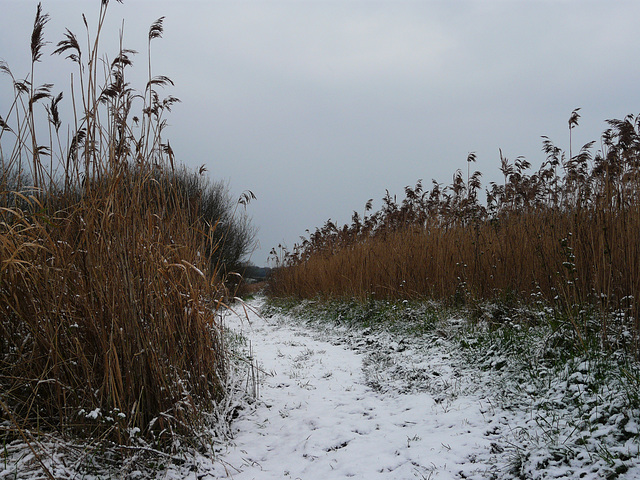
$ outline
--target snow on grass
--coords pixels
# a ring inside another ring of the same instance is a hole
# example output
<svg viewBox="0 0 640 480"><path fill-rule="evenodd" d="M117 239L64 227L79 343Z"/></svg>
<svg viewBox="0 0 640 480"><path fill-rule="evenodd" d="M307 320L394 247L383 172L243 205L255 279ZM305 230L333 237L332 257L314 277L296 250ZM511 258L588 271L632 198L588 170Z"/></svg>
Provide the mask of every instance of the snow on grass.
<svg viewBox="0 0 640 480"><path fill-rule="evenodd" d="M250 339L254 356L259 360L263 372L260 400L254 409L241 415L234 425L236 436L221 457L224 462L216 471L216 475L239 479L274 479L291 478L314 479L339 478L460 478L460 471L468 478L486 478L492 466L487 462L472 462L480 456L491 458L492 440L486 435L487 423L483 416L481 399L472 395L445 399L422 393L382 392L368 385L363 366L364 355L311 334L308 329L287 323L282 317L268 319L252 316L249 322L241 322L230 317L226 320ZM449 371L447 375L452 385L456 382Z"/></svg>
<svg viewBox="0 0 640 480"><path fill-rule="evenodd" d="M262 316L247 308L247 318L229 314L224 320L238 360L231 376L232 392L216 417L234 420L217 424L207 451L197 451L186 445L173 456L140 449L126 460L126 465L112 466L105 460L95 470L73 467L81 455L71 444L41 443L42 459L57 478L84 478L88 480L107 478L149 478L207 480L225 478L242 480L281 479L323 480L344 478L367 479L461 479L640 478L639 425L637 370L614 368L625 362L615 354L565 355L567 347L564 335L543 326L494 330L478 327L461 318L437 315L422 307L390 307L384 320L375 309L355 311L348 304L328 314L310 303L301 303L288 315L280 309L264 307ZM0 456L0 480L44 478L32 453L24 444L13 443ZM264 305L261 299L251 305L257 311Z"/></svg>
<svg viewBox="0 0 640 480"><path fill-rule="evenodd" d="M284 315L277 309L265 309L265 318L254 317L244 323L228 318L252 343L254 354L263 366L261 398L253 410L245 412L236 424L236 437L221 458L234 468L229 478L249 479L270 478L408 478L533 478L640 478L638 421L640 414L632 393L633 381L627 384L617 375L619 364L600 352L569 355L565 333L540 326L525 329L516 324L491 332L459 318L437 317L422 309L402 308L381 321L375 309L341 314L335 309L328 314L306 301Z"/></svg>

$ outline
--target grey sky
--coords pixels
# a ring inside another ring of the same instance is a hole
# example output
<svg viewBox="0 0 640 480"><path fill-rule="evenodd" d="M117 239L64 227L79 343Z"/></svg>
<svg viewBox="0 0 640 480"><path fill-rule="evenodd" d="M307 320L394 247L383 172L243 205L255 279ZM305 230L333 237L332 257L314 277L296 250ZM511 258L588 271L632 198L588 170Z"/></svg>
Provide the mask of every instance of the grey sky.
<svg viewBox="0 0 640 480"><path fill-rule="evenodd" d="M248 209L260 231L260 246L251 260L263 265L269 250L281 242L292 246L300 236L331 218L343 223L371 197L378 201L387 189L401 199L404 187L422 178L428 186L433 178L448 185L456 169L466 169L467 153L476 151L484 185L499 178L499 147L510 160L522 154L537 167L543 159L540 136L547 135L558 145L568 149L568 118L573 108L582 107L580 126L574 133L574 146L598 139L607 119L639 112L640 50L640 1L351 1L145 1L125 0L124 4L110 2L110 23L102 46L113 56L121 23L125 21L125 46L141 52L135 60L141 75L145 75L147 30L157 17L166 16L164 38L153 43L153 73L170 76L177 85L167 92L182 99L169 118L167 135L179 159L194 167L205 164L213 178L229 180L234 196L249 188L259 197ZM0 58L6 60L18 78L26 76L30 33L37 2L0 0ZM81 12L94 21L99 1L43 0L43 8L53 17L46 29L47 40L57 43L66 27L82 35ZM63 62L49 59L41 68L59 69ZM7 103L0 97L0 115Z"/></svg>

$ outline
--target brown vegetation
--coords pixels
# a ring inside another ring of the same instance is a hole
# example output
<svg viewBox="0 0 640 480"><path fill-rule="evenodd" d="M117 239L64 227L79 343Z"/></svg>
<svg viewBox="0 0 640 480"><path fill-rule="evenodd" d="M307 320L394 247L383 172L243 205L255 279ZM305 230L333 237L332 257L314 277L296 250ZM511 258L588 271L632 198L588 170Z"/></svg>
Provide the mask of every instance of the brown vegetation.
<svg viewBox="0 0 640 480"><path fill-rule="evenodd" d="M42 33L47 20L39 4L32 39L32 72L26 80L17 80L5 63L0 68L11 80L16 99L0 124L0 428L5 440L18 435L30 442L34 433L54 430L128 445L139 437L158 445L171 445L175 433L194 433L203 420L202 410L209 409L224 395L225 355L216 310L222 300L224 287L211 259L221 241L214 223L202 221L198 196L190 197L176 187L173 151L163 139L164 115L178 99L170 96L160 100L158 88L172 84L168 77L151 77L142 93L135 92L124 78L134 52L120 48L112 62L99 55L97 37L88 39L94 50L82 53L75 35L68 31L54 52L68 57L78 68L73 80L72 105L78 105L66 144L58 107L63 97L51 95L53 85L36 86L36 67L45 46ZM48 123L47 141L42 145L40 112L46 108ZM149 45L162 34L162 18L149 30ZM99 36L109 3L102 0L97 30ZM132 116L139 105L141 116ZM99 73L105 67L104 79Z"/></svg>
<svg viewBox="0 0 640 480"><path fill-rule="evenodd" d="M274 296L384 298L423 298L464 301L503 299L511 296L561 307L579 333L585 328L580 311L586 306L624 315L637 332L640 309L640 136L640 117L627 116L624 120L609 120L610 128L602 135L602 150L593 154L593 142L586 145L575 155L568 156L545 138L543 145L547 158L537 172L529 173L531 165L521 157L512 163L501 156L502 184L491 183L486 190L486 203L479 200L481 172L455 173L452 185L444 187L434 181L432 190L424 190L421 182L405 189L406 197L400 204L387 192L380 211L371 214L371 200L366 204L364 218L354 212L352 224L339 227L329 221L292 250L279 255L272 251L280 268L275 270L270 283L270 293ZM576 126L579 116L576 109L569 120L569 132ZM469 168L476 159L472 153L468 159ZM602 333L606 335L606 323L603 319Z"/></svg>

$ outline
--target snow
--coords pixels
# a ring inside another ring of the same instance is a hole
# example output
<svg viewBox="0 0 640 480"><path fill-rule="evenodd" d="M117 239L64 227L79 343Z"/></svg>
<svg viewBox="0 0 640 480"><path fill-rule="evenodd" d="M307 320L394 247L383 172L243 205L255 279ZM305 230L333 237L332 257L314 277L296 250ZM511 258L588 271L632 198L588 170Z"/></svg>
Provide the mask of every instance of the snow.
<svg viewBox="0 0 640 480"><path fill-rule="evenodd" d="M101 414L100 410L101 409L97 408L87 414L86 413L86 418L94 419L94 420L98 418Z"/></svg>
<svg viewBox="0 0 640 480"><path fill-rule="evenodd" d="M223 319L230 338L242 342L239 355L254 369L245 377L232 378L236 385L243 384L245 392L256 392L255 398L237 389L224 408L237 414L230 426L218 426L218 439L207 452L187 450L163 460L161 468L152 473L134 458L124 470L105 477L85 472L77 474L67 452L74 447L42 443L43 459L56 478L155 478L170 480L203 480L226 479L244 480L295 479L309 480L352 479L447 479L582 478L588 480L603 478L640 479L638 434L640 414L627 409L623 394L606 386L596 392L590 390L597 364L579 359L559 373L546 365L538 365L534 376L496 344L481 348L479 339L471 336L456 344L439 328L429 336L404 336L373 328L349 328L335 324L308 322L284 315L260 316L261 299L245 309L246 315L227 314ZM43 478L35 472L38 466L28 448L17 444L7 446L0 467L0 478ZM460 346L482 354L471 363ZM459 319L445 319L450 328L459 328L464 322ZM86 415L99 417L99 410Z"/></svg>
<svg viewBox="0 0 640 480"><path fill-rule="evenodd" d="M228 316L229 327L240 330L250 340L253 354L259 361L263 371L259 402L254 409L242 415L234 424L235 437L219 458L224 462L215 469L215 476L240 480L296 478L308 479L347 478L361 479L378 478L409 479L422 478L461 479L460 472L467 478L486 478L487 471L494 467L487 463L473 463L478 456L490 457L493 446L491 437L485 434L489 427L483 415L483 401L475 396L461 396L445 401L424 393L400 394L396 392L380 392L365 384L362 353L316 338L302 327L252 315L249 322Z"/></svg>
<svg viewBox="0 0 640 480"><path fill-rule="evenodd" d="M228 327L243 333L261 367L260 399L233 423L234 438L221 449L210 473L212 478L255 479L294 479L373 478L396 479L606 478L640 479L637 438L622 443L616 440L620 424L609 413L596 424L579 424L580 417L618 411L622 393L587 395L586 390L594 368L589 361L579 361L559 374L539 365L537 379L526 372L495 345L472 365L454 344L436 334L430 338L405 338L368 328L357 329L277 315L267 319L252 313L247 320L231 316L226 319ZM627 453L628 462L615 459L604 460L598 449ZM637 432L637 412L624 413L625 430ZM577 437L591 431L593 437L584 443ZM454 319L447 321L454 329L465 322ZM467 344L475 344L478 339L469 337Z"/></svg>

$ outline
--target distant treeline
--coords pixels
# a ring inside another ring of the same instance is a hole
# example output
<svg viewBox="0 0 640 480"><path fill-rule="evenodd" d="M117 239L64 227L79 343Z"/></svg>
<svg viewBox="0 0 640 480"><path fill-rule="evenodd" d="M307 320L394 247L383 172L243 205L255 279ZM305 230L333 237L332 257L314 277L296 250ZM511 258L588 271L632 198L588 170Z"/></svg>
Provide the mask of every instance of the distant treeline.
<svg viewBox="0 0 640 480"><path fill-rule="evenodd" d="M271 274L272 269L268 267L261 267L250 265L243 268L243 275L242 275L245 280L262 281L267 279Z"/></svg>

